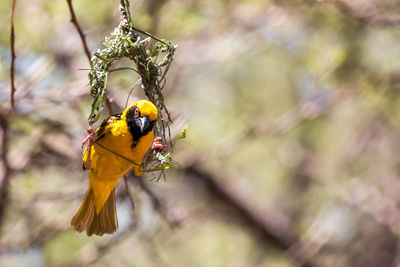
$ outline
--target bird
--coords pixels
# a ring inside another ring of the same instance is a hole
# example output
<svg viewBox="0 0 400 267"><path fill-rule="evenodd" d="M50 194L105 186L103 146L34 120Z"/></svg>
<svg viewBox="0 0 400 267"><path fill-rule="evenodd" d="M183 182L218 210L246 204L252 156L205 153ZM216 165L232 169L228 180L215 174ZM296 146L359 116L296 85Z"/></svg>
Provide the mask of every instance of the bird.
<svg viewBox="0 0 400 267"><path fill-rule="evenodd" d="M131 169L133 169L135 175L139 176L143 174L143 167L140 166L146 154L150 148L160 148L163 146L160 142L161 138L156 138L153 143L154 134L153 128L158 117L157 109L151 101L143 100L139 100L128 106L122 113L113 115L103 120L95 132L88 130L90 134L83 143L82 147L89 139L89 143L84 150L82 158L82 166L84 170L89 170L89 185L85 196L79 209L71 221L71 226L78 232L86 231L87 236L95 235L112 234L118 229L118 221L116 209L115 187L118 180L121 177Z"/></svg>

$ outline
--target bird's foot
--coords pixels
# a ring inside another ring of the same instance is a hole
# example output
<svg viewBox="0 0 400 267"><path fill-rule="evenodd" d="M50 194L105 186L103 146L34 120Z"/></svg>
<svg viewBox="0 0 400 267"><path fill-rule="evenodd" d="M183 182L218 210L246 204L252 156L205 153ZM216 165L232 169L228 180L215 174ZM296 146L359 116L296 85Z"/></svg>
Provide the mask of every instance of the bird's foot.
<svg viewBox="0 0 400 267"><path fill-rule="evenodd" d="M162 138L160 137L156 137L153 142L152 146L151 147L151 154L154 151L158 149L163 151L166 152L167 150L167 145L162 142Z"/></svg>
<svg viewBox="0 0 400 267"><path fill-rule="evenodd" d="M156 137L154 140L147 157L146 160L146 162L151 161L152 157L153 159L154 154L153 152L157 150L162 150L160 151L166 152L167 150L167 145L162 142L162 138L160 137Z"/></svg>
<svg viewBox="0 0 400 267"><path fill-rule="evenodd" d="M90 127L87 129L88 135L84 140L82 143L81 147L82 149L87 142L87 155L85 164L84 169L89 170L91 165L91 148L96 139L95 134L95 132L92 127Z"/></svg>
<svg viewBox="0 0 400 267"><path fill-rule="evenodd" d="M96 138L95 135L95 133L92 127L90 127L87 129L88 135L83 141L81 146L82 150L84 146L88 141L88 146L93 144Z"/></svg>

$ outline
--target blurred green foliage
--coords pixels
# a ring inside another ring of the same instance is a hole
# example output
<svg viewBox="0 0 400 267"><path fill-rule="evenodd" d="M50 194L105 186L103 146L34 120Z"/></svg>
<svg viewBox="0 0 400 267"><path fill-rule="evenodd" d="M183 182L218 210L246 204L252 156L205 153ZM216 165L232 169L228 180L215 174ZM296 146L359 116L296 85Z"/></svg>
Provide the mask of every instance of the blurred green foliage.
<svg viewBox="0 0 400 267"><path fill-rule="evenodd" d="M69 221L79 205L87 185L87 174L80 169L80 142L85 136L91 101L86 70L88 66L78 35L71 23L66 1L33 0L28 3L17 2L15 21L16 41L16 96L17 118L10 119L9 162L14 171L10 183L10 198L0 240L0 266L299 266L290 253L295 251L317 266L395 266L398 262L400 168L400 66L399 3L390 0L374 1L305 1L297 0L275 1L250 0L234 1L183 1L173 0L131 1L133 22L139 27L176 42L179 47L167 78L165 101L174 118L173 135L178 137L184 125L189 125L188 136L176 144L174 152L183 169L168 170L166 182L148 182L152 176L144 176L145 182L166 205L185 218L180 226L172 228L152 204L151 198L133 178L129 183L136 205L135 212L131 211L122 183L117 188L120 229L115 235L101 238L89 238L69 228ZM193 162L212 173L256 214L271 224L278 234L282 231L295 238L290 251L280 249L267 241L235 211L185 168ZM118 1L73 1L77 17L85 33L91 52L100 48L104 37L119 23ZM11 3L7 0L0 8L0 108L3 114L9 113L9 20ZM138 77L133 71L110 73L109 92L116 110L123 108L131 87ZM129 101L145 97L141 89L136 89ZM124 60L117 67L133 67Z"/></svg>

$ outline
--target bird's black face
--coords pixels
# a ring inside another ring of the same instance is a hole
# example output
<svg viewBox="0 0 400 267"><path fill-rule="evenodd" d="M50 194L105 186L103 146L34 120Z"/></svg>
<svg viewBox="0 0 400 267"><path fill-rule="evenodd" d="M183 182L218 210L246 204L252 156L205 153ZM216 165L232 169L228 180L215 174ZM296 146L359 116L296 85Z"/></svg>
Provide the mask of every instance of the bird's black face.
<svg viewBox="0 0 400 267"><path fill-rule="evenodd" d="M133 140L137 142L140 138L148 133L152 130L154 126L154 122L151 122L148 116L142 116L138 107L134 106L132 106L128 111L126 114L126 119L129 131L130 131L133 137Z"/></svg>

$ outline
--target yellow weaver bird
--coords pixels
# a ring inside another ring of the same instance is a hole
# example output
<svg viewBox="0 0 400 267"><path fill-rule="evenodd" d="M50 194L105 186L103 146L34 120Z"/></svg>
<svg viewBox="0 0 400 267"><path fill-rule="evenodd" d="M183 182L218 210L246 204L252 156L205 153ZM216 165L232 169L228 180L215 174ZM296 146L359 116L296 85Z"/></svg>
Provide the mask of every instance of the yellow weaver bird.
<svg viewBox="0 0 400 267"><path fill-rule="evenodd" d="M83 165L83 169L90 169L89 176L89 186L83 201L78 211L71 221L71 224L75 230L79 232L85 231L89 237L93 234L102 236L105 233L111 234L117 230L118 226L118 220L116 211L115 188L118 179L132 168L136 176L143 174L143 170L139 169L139 165L143 160L146 153L152 145L153 141L153 128L158 116L157 109L152 103L146 100L139 100L130 105L120 114L111 116L102 121L88 145L85 149L82 157ZM152 146L158 148L163 147L158 137ZM136 162L138 165L131 163Z"/></svg>

